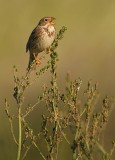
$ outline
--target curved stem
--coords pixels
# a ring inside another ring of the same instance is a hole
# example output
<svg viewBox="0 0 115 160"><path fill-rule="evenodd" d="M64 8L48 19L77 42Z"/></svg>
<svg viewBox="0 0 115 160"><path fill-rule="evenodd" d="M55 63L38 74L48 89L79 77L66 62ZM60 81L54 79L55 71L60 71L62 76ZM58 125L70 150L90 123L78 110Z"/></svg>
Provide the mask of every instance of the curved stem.
<svg viewBox="0 0 115 160"><path fill-rule="evenodd" d="M18 149L17 160L20 160L21 152L21 142L22 134L21 121L21 106L19 106L18 113L18 123L19 127L18 125L19 132L18 143Z"/></svg>

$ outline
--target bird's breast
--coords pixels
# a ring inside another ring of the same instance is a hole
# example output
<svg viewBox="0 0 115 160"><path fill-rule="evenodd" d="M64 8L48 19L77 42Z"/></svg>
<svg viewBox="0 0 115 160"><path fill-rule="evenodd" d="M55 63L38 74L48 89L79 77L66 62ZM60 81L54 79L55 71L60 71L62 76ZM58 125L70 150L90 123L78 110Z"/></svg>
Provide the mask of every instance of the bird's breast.
<svg viewBox="0 0 115 160"><path fill-rule="evenodd" d="M42 29L42 33L40 38L38 40L38 47L40 51L42 51L49 47L49 45L50 47L53 42L55 38L55 29L52 25L51 27L45 28Z"/></svg>

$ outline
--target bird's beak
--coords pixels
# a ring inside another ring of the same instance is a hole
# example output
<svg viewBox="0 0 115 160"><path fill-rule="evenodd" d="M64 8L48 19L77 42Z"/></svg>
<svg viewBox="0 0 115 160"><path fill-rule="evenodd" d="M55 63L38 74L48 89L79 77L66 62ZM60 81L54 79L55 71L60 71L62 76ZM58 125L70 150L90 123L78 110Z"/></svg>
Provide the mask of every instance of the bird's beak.
<svg viewBox="0 0 115 160"><path fill-rule="evenodd" d="M53 26L55 24L55 20L57 20L53 17L52 17L50 22Z"/></svg>

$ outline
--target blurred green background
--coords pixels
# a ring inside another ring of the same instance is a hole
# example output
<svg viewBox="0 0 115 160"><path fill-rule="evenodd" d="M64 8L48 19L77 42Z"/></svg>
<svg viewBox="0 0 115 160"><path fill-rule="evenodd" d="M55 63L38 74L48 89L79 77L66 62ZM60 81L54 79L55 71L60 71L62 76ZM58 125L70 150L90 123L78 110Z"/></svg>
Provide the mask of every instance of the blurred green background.
<svg viewBox="0 0 115 160"><path fill-rule="evenodd" d="M8 100L11 108L17 109L15 107L16 104L12 96L13 92L14 83L13 82L13 74L12 69L13 65L16 65L19 71L20 76L24 75L28 62L29 54L25 52L25 47L30 33L37 24L40 19L45 16L51 16L56 17L56 26L57 32L64 24L68 29L66 33L57 50L59 54L58 75L59 85L61 89L63 83L65 83L65 77L67 72L71 73L72 79L80 77L83 81L82 89L84 90L86 86L87 81L91 79L95 82L99 82L99 90L101 94L100 99L106 97L104 95L115 96L115 27L115 0L47 0L49 1L41 0L0 0L0 59L0 160L16 160L16 147L12 140L8 120L4 112L4 102L5 96ZM43 83L49 83L46 81L50 78L49 74L46 74L35 83L26 93L25 103L33 103L36 99L42 89ZM104 135L104 143L107 149L111 146L110 144L111 140L115 137L115 125L113 125L115 120L115 108L112 113ZM29 154L27 160L38 159L38 153L35 154L35 148ZM34 127L38 125L39 117L40 113L34 113L33 120ZM72 160L66 152L65 158L61 158L64 160ZM41 62L44 66L45 61ZM66 146L62 146L62 149L67 147ZM46 60L49 58L46 56Z"/></svg>

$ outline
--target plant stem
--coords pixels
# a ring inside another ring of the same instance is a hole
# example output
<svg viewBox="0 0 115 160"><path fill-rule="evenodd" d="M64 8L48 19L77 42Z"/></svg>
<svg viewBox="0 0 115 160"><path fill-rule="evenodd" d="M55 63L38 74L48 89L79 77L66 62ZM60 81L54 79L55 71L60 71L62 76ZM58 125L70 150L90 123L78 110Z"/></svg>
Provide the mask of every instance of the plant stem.
<svg viewBox="0 0 115 160"><path fill-rule="evenodd" d="M45 156L44 156L35 142L33 142L34 145L37 149L44 160L46 160Z"/></svg>
<svg viewBox="0 0 115 160"><path fill-rule="evenodd" d="M20 160L21 152L21 143L22 133L21 120L21 106L19 106L18 111L18 128L19 126L18 130L19 128L18 132L19 131L18 144L18 149L17 160Z"/></svg>
<svg viewBox="0 0 115 160"><path fill-rule="evenodd" d="M28 151L30 150L31 146L27 147L27 148L22 158L22 160L24 160L27 155Z"/></svg>

